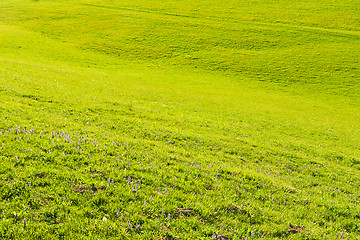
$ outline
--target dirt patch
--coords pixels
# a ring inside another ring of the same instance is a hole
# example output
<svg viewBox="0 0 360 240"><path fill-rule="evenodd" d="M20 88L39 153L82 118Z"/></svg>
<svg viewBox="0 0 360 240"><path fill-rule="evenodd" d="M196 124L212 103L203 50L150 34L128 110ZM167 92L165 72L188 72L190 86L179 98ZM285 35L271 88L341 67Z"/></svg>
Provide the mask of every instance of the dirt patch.
<svg viewBox="0 0 360 240"><path fill-rule="evenodd" d="M228 212L235 213L239 213L240 211L240 209L239 208L235 206L230 206L232 207L228 207L227 210Z"/></svg>
<svg viewBox="0 0 360 240"><path fill-rule="evenodd" d="M204 189L209 190L214 190L214 188L212 186L208 185L204 187L206 188Z"/></svg>
<svg viewBox="0 0 360 240"><path fill-rule="evenodd" d="M306 232L305 227L296 225L290 225L288 230L287 228L287 233L290 234L294 234L299 233Z"/></svg>
<svg viewBox="0 0 360 240"><path fill-rule="evenodd" d="M45 172L41 172L43 173L39 173L34 176L38 178L42 178L47 175L46 174Z"/></svg>
<svg viewBox="0 0 360 240"><path fill-rule="evenodd" d="M98 188L94 186L91 186L82 185L78 186L74 186L74 191L79 193L83 194L87 192L90 192L95 193L100 190L103 190L103 188Z"/></svg>
<svg viewBox="0 0 360 240"><path fill-rule="evenodd" d="M231 239L229 237L224 234L215 234L211 237L214 239L219 240L226 240Z"/></svg>

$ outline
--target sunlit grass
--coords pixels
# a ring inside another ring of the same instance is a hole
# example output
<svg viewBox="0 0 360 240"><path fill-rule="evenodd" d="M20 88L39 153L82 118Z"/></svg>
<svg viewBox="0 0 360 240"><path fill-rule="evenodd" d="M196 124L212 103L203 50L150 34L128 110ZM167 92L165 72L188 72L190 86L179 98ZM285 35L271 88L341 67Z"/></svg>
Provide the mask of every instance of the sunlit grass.
<svg viewBox="0 0 360 240"><path fill-rule="evenodd" d="M199 2L181 1L31 1L20 0L0 2L0 238L50 238L207 239L230 239L263 238L311 239L358 238L360 225L359 210L360 129L359 124L359 31L356 1L341 2L337 1L245 1Z"/></svg>

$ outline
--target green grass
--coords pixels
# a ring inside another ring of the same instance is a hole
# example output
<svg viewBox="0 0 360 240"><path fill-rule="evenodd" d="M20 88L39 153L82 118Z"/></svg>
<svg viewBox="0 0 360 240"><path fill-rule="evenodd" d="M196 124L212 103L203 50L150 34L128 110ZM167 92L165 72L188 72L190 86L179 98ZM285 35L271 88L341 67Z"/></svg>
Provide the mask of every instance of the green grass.
<svg viewBox="0 0 360 240"><path fill-rule="evenodd" d="M0 238L11 239L214 239L282 239L359 239L360 231L360 89L359 78L360 40L359 1L221 1L112 1L70 0L52 1L2 0L0 7Z"/></svg>

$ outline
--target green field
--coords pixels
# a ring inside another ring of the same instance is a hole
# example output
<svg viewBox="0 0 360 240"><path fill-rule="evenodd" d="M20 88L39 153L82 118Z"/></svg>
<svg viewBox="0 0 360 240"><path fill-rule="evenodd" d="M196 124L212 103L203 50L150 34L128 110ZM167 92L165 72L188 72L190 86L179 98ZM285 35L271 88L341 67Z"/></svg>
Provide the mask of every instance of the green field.
<svg viewBox="0 0 360 240"><path fill-rule="evenodd" d="M123 0L1 0L0 5L0 239L351 239L360 239L360 0L292 0L195 1Z"/></svg>

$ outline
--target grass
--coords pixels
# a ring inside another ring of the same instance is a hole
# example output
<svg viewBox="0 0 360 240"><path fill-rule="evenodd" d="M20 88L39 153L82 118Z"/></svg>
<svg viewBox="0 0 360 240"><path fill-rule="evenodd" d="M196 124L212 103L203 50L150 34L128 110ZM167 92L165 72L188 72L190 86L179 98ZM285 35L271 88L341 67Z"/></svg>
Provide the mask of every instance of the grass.
<svg viewBox="0 0 360 240"><path fill-rule="evenodd" d="M0 4L0 236L6 239L71 239L75 238L98 239L244 239L248 238L287 239L359 239L360 223L359 206L360 134L359 37L358 1L244 1L240 3L232 0L216 3L206 0L196 1L109 1L73 0L47 1L3 0Z"/></svg>

